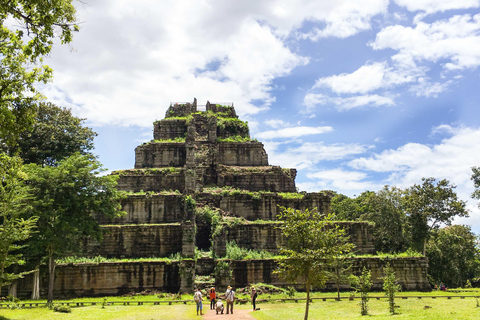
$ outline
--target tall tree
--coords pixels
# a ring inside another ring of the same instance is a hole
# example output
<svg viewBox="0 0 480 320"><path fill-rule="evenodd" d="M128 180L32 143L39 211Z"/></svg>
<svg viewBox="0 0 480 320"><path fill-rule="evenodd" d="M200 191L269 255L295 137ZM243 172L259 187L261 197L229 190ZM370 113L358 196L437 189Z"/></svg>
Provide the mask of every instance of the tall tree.
<svg viewBox="0 0 480 320"><path fill-rule="evenodd" d="M22 277L22 273L18 273L8 270L9 267L23 264L24 260L22 254L17 251L22 248L21 243L32 235L37 218L33 217L26 219L22 218L22 215L27 208L27 201L30 195L28 188L24 183L26 176L21 170L21 159L17 158L11 158L4 154L0 153L0 291L3 286L10 283L14 280Z"/></svg>
<svg viewBox="0 0 480 320"><path fill-rule="evenodd" d="M353 248L353 244L349 243L345 231L332 223L334 214L325 215L315 210L307 210L303 211L290 208L282 208L281 213L277 216L283 223L280 227L287 240L286 245L280 247L280 253L282 257L277 259L278 269L274 271L287 280L296 283L299 281L304 282L307 294L305 314L304 319L307 320L308 316L310 299L310 293L312 286L323 287L328 277L327 267L331 265L335 257L347 253Z"/></svg>
<svg viewBox="0 0 480 320"><path fill-rule="evenodd" d="M342 194L335 194L331 202L331 210L335 215L335 220L356 221L361 220L362 216L369 212L368 201L371 196L375 194L374 192L370 191L366 191L361 193L358 197L352 198Z"/></svg>
<svg viewBox="0 0 480 320"><path fill-rule="evenodd" d="M375 249L379 252L400 252L405 250L407 246L406 232L405 228L406 222L406 218L402 203L403 191L395 187L385 186L382 190L370 195L367 200L368 213L364 214L360 219L375 222L374 235Z"/></svg>
<svg viewBox="0 0 480 320"><path fill-rule="evenodd" d="M22 131L32 123L33 112L31 112L36 102L41 96L35 86L37 82L47 82L52 76L52 69L43 63L43 57L51 52L53 42L57 38L63 43L68 43L72 41L73 32L78 31L78 27L75 23L76 19L74 7L71 0L1 0L0 5L0 122L0 138L10 144L17 133Z"/></svg>
<svg viewBox="0 0 480 320"><path fill-rule="evenodd" d="M475 191L471 194L472 198L476 199L480 199L480 167L472 167L472 173L473 171L471 178L474 183ZM480 208L480 203L478 205Z"/></svg>
<svg viewBox="0 0 480 320"><path fill-rule="evenodd" d="M10 154L17 154L23 159L25 164L34 163L41 165L55 165L61 160L77 152L85 154L93 149L93 139L97 134L87 127L83 125L84 119L79 118L72 115L71 110L59 107L49 103L40 103L37 110L32 129L19 134L15 145L8 148Z"/></svg>
<svg viewBox="0 0 480 320"><path fill-rule="evenodd" d="M467 280L472 279L480 275L480 248L478 245L478 238L471 230L469 226L459 225L451 225L433 232L432 236L427 243L427 250L426 254L429 262L429 268L428 272L433 281L437 283L443 283L448 286L459 287L465 285Z"/></svg>
<svg viewBox="0 0 480 320"><path fill-rule="evenodd" d="M116 177L110 175L106 176L98 175L102 170L100 163L90 155L82 155L77 153L58 162L58 166L54 167L47 166L43 167L35 164L24 165L29 175L29 182L33 189L34 197L31 214L38 217L38 233L32 239L32 246L41 251L48 257L49 277L48 300L52 302L55 270L55 259L78 251L81 237L91 236L100 239L102 235L100 227L92 214L101 214L113 217L121 213L120 199L122 195L116 188Z"/></svg>
<svg viewBox="0 0 480 320"><path fill-rule="evenodd" d="M409 226L411 238L411 242L414 249L425 254L426 244L431 230L439 228L440 224L450 225L454 218L468 216L468 212L465 206L465 202L458 199L455 190L456 186L451 184L445 179L438 181L434 178L422 178L422 184L413 186L406 190L406 194L404 197L404 202L409 221Z"/></svg>

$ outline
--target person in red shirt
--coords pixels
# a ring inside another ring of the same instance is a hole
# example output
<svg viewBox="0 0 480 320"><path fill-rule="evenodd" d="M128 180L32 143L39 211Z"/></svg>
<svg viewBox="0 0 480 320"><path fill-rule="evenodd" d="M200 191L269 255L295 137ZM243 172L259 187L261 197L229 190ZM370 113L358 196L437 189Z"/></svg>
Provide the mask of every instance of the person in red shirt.
<svg viewBox="0 0 480 320"><path fill-rule="evenodd" d="M211 310L215 309L215 305L217 296L215 290L215 289L216 288L212 287L209 292L210 304L210 306Z"/></svg>

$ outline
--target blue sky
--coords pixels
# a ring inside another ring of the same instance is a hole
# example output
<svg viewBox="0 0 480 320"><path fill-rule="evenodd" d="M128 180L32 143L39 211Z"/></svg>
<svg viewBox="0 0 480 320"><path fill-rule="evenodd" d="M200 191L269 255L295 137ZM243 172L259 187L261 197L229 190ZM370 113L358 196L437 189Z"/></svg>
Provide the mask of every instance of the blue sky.
<svg viewBox="0 0 480 320"><path fill-rule="evenodd" d="M97 0L90 3L76 3L81 29L70 46L57 45L46 62L55 69L53 82L42 88L49 101L70 108L98 133L95 152L105 167L111 170L132 168L134 164L134 147L152 138L152 122L163 118L170 102L199 100L199 104L210 102L233 102L240 117L250 123L251 135L264 143L271 164L298 168L297 187L305 191L333 190L352 196L367 190L377 191L385 184L407 187L420 182L422 177L446 178L456 185L459 196L468 202L470 217L455 222L472 225L474 232L480 232L480 212L475 201L468 199L474 187L470 179L472 166L480 166L480 71L480 0L382 0L294 1L282 0L246 1L213 0L195 1Z"/></svg>

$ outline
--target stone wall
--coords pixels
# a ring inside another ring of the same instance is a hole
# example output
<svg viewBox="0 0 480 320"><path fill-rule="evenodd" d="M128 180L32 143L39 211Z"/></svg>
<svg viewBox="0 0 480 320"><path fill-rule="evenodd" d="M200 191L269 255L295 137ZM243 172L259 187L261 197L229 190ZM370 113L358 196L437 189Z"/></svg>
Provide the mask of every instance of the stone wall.
<svg viewBox="0 0 480 320"><path fill-rule="evenodd" d="M185 138L186 133L187 131L187 127L186 120L174 119L163 119L165 120L158 121L154 123L154 132L153 134L154 140L164 140L180 138Z"/></svg>
<svg viewBox="0 0 480 320"><path fill-rule="evenodd" d="M185 185L183 170L179 173L153 174L134 174L124 175L120 176L117 182L117 189L123 191L138 192L142 191L149 192L147 191L160 192L166 190L177 190L183 193Z"/></svg>
<svg viewBox="0 0 480 320"><path fill-rule="evenodd" d="M184 216L182 195L163 195L159 194L153 195L146 194L142 195L128 195L127 198L121 200L122 209L128 214L118 218L110 219L104 216L98 216L97 220L101 224L151 224L168 223L181 221Z"/></svg>
<svg viewBox="0 0 480 320"><path fill-rule="evenodd" d="M393 267L397 278L402 287L402 290L408 290L427 291L431 289L427 277L427 269L428 265L427 258L423 257L415 258L384 258L372 257L370 258L352 258L353 263L352 272L359 275L364 266L372 272L372 279L373 283L372 290L382 290L382 269L388 262ZM277 266L274 260L253 260L239 261L235 260L230 262L230 266L232 270L232 279L219 281L218 283L232 285L235 289L245 287L257 282L267 283L282 287L293 286L302 291L306 289L300 285L294 285L280 278L279 275L273 273ZM329 280L326 284L325 292L335 290L335 283ZM350 284L341 284L341 290L351 290ZM221 285L218 290L223 289Z"/></svg>
<svg viewBox="0 0 480 320"><path fill-rule="evenodd" d="M178 252L182 252L182 229L180 223L173 223L171 224L149 225L126 225L104 226L102 227L105 232L103 239L100 243L92 239L85 240L83 244L83 251L85 256L102 256L112 258L158 257L167 257Z"/></svg>
<svg viewBox="0 0 480 320"><path fill-rule="evenodd" d="M157 143L151 142L138 146L135 150L135 168L171 167L180 167L185 164L186 156L185 143Z"/></svg>
<svg viewBox="0 0 480 320"><path fill-rule="evenodd" d="M217 160L219 164L237 166L268 166L268 157L263 147L263 144L259 142L249 142L245 143L235 142L220 142L218 145L219 151Z"/></svg>
<svg viewBox="0 0 480 320"><path fill-rule="evenodd" d="M88 264L70 264L57 266L54 288L54 299L60 299L87 296L122 295L131 292L139 292L145 290L155 290L169 292L179 292L181 283L188 293L193 285L192 276L196 269L200 272L206 274L213 271L213 260L206 258L198 259L196 267L193 261L184 260L181 269L178 262L153 261L149 262L127 262ZM371 290L382 290L382 269L388 262L394 268L397 278L404 291L412 290L427 291L431 289L427 279L427 269L428 263L426 257L412 258L386 258L371 257L367 258L352 258L353 265L351 272L359 274L364 266L372 272L373 285ZM217 280L217 291L224 291L227 285L232 285L236 289L260 282L282 287L294 286L301 291L305 288L285 281L272 272L278 267L273 259L265 260L226 260L230 265L232 272L232 277L225 277ZM23 298L30 297L32 290L32 274L18 281L18 296ZM46 268L42 267L41 272L41 296L46 297L48 284ZM326 291L335 289L335 284L331 281L326 283ZM350 290L350 286L342 283L341 290Z"/></svg>
<svg viewBox="0 0 480 320"><path fill-rule="evenodd" d="M133 292L140 292L145 290L173 292L178 292L180 288L180 275L178 262L151 261L153 262L126 262L90 264L79 264L57 265L54 287L54 299L66 299L85 296L90 297L112 295L121 295ZM20 279L18 285L18 296L24 298L31 297L33 279L32 275L27 275L24 279ZM46 298L48 287L48 276L46 268L41 268L40 289L41 298Z"/></svg>
<svg viewBox="0 0 480 320"><path fill-rule="evenodd" d="M295 181L296 173L296 169L282 169L278 167L241 167L229 168L223 166L219 168L218 179L217 183L218 187L230 187L247 190L254 191L288 192L296 192ZM265 168L265 170L259 169L261 168Z"/></svg>
<svg viewBox="0 0 480 320"><path fill-rule="evenodd" d="M223 246L230 241L235 241L239 247L257 250L263 250L274 253L278 253L278 246L285 245L286 241L278 227L278 223L250 223L246 224L239 224L228 227L224 226L225 230L216 241L216 246L215 251L220 255L224 250ZM375 252L372 234L373 225L363 222L346 222L348 223L337 222L336 224L345 229L347 234L350 236L350 240L355 246L353 251L357 254L372 254Z"/></svg>
<svg viewBox="0 0 480 320"><path fill-rule="evenodd" d="M300 199L286 199L277 194L259 194L259 198L254 198L247 194L227 195L223 196L218 194L200 193L197 197L198 200L210 206L219 208L226 212L230 212L233 216L242 217L248 220L275 220L280 211L280 207L288 207L303 210L317 208L321 212L329 212L330 208L330 194L316 193L307 193Z"/></svg>

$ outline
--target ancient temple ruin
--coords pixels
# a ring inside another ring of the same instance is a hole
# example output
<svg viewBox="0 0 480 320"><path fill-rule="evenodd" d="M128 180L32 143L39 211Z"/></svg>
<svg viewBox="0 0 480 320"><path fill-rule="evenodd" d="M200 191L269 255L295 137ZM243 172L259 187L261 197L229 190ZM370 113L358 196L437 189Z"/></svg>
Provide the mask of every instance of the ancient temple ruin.
<svg viewBox="0 0 480 320"><path fill-rule="evenodd" d="M194 103L171 103L164 119L154 123L153 140L135 148L135 168L111 173L119 176L118 188L129 193L122 203L126 215L112 221L97 217L106 233L101 244L87 239L82 245L86 256L101 256L109 258L130 258L125 262L107 262L92 264L77 264L59 265L56 272L55 297L91 296L123 294L134 291L153 290L173 292L191 292L199 278L222 289L227 285L237 288L260 282L283 286L291 286L273 273L276 265L273 259L247 260L224 260L227 244L231 241L244 248L277 252L277 246L285 241L280 231L276 218L281 206L299 209L317 209L323 212L329 212L331 195L327 192L311 193L297 192L295 184L296 170L270 165L262 143L250 138L248 124L239 119L232 104L208 103L201 107ZM389 260L405 290L428 290L426 257L418 258L397 258ZM375 254L372 232L373 225L366 222L339 222L349 235L357 254ZM371 269L375 287L381 288L381 267L387 262L384 258L360 256L354 259L353 271L358 271L364 266ZM196 250L213 250L214 257L195 257ZM30 290L28 276L19 287L19 292ZM45 277L42 281L42 292L47 289ZM178 257L159 261L158 257Z"/></svg>

